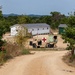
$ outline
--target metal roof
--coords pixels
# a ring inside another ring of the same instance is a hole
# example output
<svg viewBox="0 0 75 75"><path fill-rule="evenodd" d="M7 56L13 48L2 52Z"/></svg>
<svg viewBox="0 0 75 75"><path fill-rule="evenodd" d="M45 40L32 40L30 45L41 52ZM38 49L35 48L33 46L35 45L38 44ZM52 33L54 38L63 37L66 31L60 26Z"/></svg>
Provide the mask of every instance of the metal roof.
<svg viewBox="0 0 75 75"><path fill-rule="evenodd" d="M32 24L21 24L22 25L28 28L40 28L47 27L51 27L47 24L45 23L34 23ZM21 25L19 24L16 24L10 27Z"/></svg>
<svg viewBox="0 0 75 75"><path fill-rule="evenodd" d="M30 28L38 28L49 27L49 25L45 23L37 23L33 24L24 24L25 27Z"/></svg>
<svg viewBox="0 0 75 75"><path fill-rule="evenodd" d="M60 24L59 27L69 27L65 24Z"/></svg>

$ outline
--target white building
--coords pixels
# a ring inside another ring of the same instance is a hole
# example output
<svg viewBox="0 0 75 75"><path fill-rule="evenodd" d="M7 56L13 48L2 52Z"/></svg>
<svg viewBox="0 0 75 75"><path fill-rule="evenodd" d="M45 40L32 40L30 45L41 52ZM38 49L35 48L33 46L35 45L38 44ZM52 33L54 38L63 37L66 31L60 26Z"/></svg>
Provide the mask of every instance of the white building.
<svg viewBox="0 0 75 75"><path fill-rule="evenodd" d="M50 26L48 24L44 23L37 23L33 24L20 24L24 26L28 29L29 34L30 33L32 33L32 35L43 34L49 34L50 32ZM10 27L11 29L11 36L13 36L17 34L18 32L18 28L21 26L18 24L16 24Z"/></svg>

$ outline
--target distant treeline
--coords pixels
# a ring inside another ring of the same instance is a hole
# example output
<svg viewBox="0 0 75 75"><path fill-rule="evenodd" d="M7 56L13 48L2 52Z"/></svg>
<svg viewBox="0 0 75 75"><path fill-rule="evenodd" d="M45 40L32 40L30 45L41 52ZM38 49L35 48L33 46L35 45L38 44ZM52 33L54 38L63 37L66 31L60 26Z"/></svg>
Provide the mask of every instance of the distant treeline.
<svg viewBox="0 0 75 75"><path fill-rule="evenodd" d="M55 29L58 28L59 23L60 24L64 24L71 25L71 26L75 25L75 14L69 14L69 16L64 16L66 15L59 13L61 12L54 11L56 12L51 12L50 15L47 15L43 16L45 15L39 16L35 15L37 16L31 15L33 16L29 15L31 16L23 15L12 15L6 16L8 17L3 16L2 11L0 11L0 35L1 37L3 33L11 31L10 30L10 26L14 25L15 24L20 24L33 23L45 23L49 24L51 28Z"/></svg>

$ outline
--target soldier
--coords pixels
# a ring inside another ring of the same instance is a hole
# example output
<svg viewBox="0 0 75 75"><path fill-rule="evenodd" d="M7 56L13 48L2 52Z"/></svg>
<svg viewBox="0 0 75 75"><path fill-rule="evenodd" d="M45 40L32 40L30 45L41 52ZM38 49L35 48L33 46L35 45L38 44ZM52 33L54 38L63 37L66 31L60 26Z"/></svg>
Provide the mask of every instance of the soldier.
<svg viewBox="0 0 75 75"><path fill-rule="evenodd" d="M54 36L54 46L57 47L56 44L58 40L57 41L57 36Z"/></svg>

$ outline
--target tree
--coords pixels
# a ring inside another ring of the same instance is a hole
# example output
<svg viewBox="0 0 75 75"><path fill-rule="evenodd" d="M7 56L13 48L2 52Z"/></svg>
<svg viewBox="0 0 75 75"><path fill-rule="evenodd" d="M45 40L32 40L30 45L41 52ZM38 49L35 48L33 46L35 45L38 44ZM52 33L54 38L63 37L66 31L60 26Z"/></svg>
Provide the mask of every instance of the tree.
<svg viewBox="0 0 75 75"><path fill-rule="evenodd" d="M52 15L50 16L60 15L60 12L55 11L50 13Z"/></svg>
<svg viewBox="0 0 75 75"><path fill-rule="evenodd" d="M55 11L50 13L51 15L51 27L55 29L59 27L58 26L61 22L62 18L64 18L66 16L62 14L59 12Z"/></svg>
<svg viewBox="0 0 75 75"><path fill-rule="evenodd" d="M2 36L4 32L3 31L3 27L0 26L0 41L2 38Z"/></svg>
<svg viewBox="0 0 75 75"><path fill-rule="evenodd" d="M29 35L28 30L27 28L21 25L18 27L18 33L15 37L15 39L17 43L18 44L23 47L25 42L29 39L27 38L30 38L31 35Z"/></svg>
<svg viewBox="0 0 75 75"><path fill-rule="evenodd" d="M3 26L3 19L2 21L3 17L1 9L0 12L0 41L4 32L3 29L4 31Z"/></svg>
<svg viewBox="0 0 75 75"><path fill-rule="evenodd" d="M60 23L63 24L68 24L68 17L64 16L66 17L61 18L61 19Z"/></svg>
<svg viewBox="0 0 75 75"><path fill-rule="evenodd" d="M26 23L26 18L22 15L23 16L18 16L18 24L22 24Z"/></svg>
<svg viewBox="0 0 75 75"><path fill-rule="evenodd" d="M68 19L68 24L73 27L75 27L75 16L71 15Z"/></svg>
<svg viewBox="0 0 75 75"><path fill-rule="evenodd" d="M2 47L4 43L4 41L2 41L2 36L5 32L4 33L3 22L3 17L1 9L0 12L0 52L2 49Z"/></svg>
<svg viewBox="0 0 75 75"><path fill-rule="evenodd" d="M4 19L3 18L2 11L0 9L0 20Z"/></svg>
<svg viewBox="0 0 75 75"><path fill-rule="evenodd" d="M70 44L68 45L69 47L72 51L72 56L74 54L74 50L75 40L75 28L73 27L69 27L65 29L65 33L61 35L63 36L62 37L65 41L66 42L67 42Z"/></svg>
<svg viewBox="0 0 75 75"><path fill-rule="evenodd" d="M69 43L68 48L72 50L72 56L74 54L74 50L75 40L75 13L68 14L71 15L66 19L68 26L69 27L65 29L65 33L63 35L62 33L62 37L66 40L64 41Z"/></svg>

